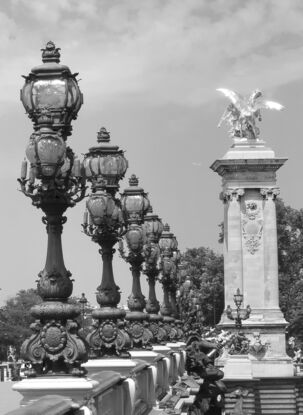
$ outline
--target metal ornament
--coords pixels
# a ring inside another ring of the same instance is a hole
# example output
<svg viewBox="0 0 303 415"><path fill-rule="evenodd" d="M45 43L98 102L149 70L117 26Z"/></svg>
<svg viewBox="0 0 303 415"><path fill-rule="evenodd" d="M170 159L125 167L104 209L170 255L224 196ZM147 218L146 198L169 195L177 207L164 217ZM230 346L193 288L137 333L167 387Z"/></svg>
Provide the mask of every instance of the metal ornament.
<svg viewBox="0 0 303 415"><path fill-rule="evenodd" d="M236 329L239 330L242 328L242 321L247 319L249 318L251 313L251 309L249 305L247 305L246 309L241 309L241 307L243 300L243 296L240 292L240 289L238 288L235 295L234 296L234 302L236 306L236 311L232 310L230 305L228 305L225 311L227 316L230 320L234 320L235 322Z"/></svg>

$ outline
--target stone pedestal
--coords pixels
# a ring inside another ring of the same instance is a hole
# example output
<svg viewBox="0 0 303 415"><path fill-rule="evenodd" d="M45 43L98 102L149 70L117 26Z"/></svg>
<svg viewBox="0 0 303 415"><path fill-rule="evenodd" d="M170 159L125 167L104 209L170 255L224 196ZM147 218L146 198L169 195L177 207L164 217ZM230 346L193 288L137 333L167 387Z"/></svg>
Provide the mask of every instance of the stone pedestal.
<svg viewBox="0 0 303 415"><path fill-rule="evenodd" d="M90 394L97 382L89 379L69 376L44 376L46 377L41 377L26 379L16 383L12 387L12 389L20 393L23 397L20 403L22 405L26 405L37 400L46 395L57 395L72 399L75 402L81 404L86 396Z"/></svg>
<svg viewBox="0 0 303 415"><path fill-rule="evenodd" d="M243 321L243 330L248 338L252 338L254 332L259 332L262 343L270 343L271 353L278 361L283 362L283 372L288 365L288 373L293 372L290 360L286 355L285 334L286 322L279 307L278 272L277 237L276 212L275 199L279 192L276 182L276 172L285 162L286 158L277 158L272 150L266 146L263 140L235 139L234 143L222 159L216 160L210 168L221 176L223 190L220 196L224 203L224 273L225 295L225 308L229 305L235 309L233 296L238 288L244 296L243 308L250 304L252 310L250 319ZM219 326L229 330L234 328L234 322L228 319L223 312Z"/></svg>
<svg viewBox="0 0 303 415"><path fill-rule="evenodd" d="M252 379L253 375L252 370L252 364L248 356L249 355L231 355L227 360L225 365L223 369L224 373L224 379L245 379L247 380Z"/></svg>
<svg viewBox="0 0 303 415"><path fill-rule="evenodd" d="M171 348L165 345L153 345L152 347L154 352L165 355L169 354L172 350Z"/></svg>

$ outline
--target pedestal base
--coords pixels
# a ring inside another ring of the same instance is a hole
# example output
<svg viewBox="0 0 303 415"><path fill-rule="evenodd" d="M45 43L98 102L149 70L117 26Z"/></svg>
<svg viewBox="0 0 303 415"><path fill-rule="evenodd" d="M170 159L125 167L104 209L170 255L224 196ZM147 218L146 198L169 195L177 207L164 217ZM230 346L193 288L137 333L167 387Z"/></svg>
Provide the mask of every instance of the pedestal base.
<svg viewBox="0 0 303 415"><path fill-rule="evenodd" d="M113 371L119 373L123 376L129 375L129 372L135 368L137 364L137 362L131 359L97 359L89 361L82 365L88 372L88 376L92 376L94 374L99 373L103 371Z"/></svg>
<svg viewBox="0 0 303 415"><path fill-rule="evenodd" d="M249 380L253 378L252 369L252 365L248 355L231 355L227 357L223 370L224 372L224 379L245 379Z"/></svg>
<svg viewBox="0 0 303 415"><path fill-rule="evenodd" d="M156 358L158 357L158 353L157 353L154 351L143 350L141 351L135 350L129 352L131 356L131 358L135 360L137 359L142 360L149 364L150 364L154 363Z"/></svg>
<svg viewBox="0 0 303 415"><path fill-rule="evenodd" d="M273 359L251 360L252 368L252 372L253 378L278 378L280 379L288 377L288 378L294 376L295 374L294 366L292 360L289 358L288 360L284 359L277 359L271 358Z"/></svg>
<svg viewBox="0 0 303 415"><path fill-rule="evenodd" d="M63 376L52 376L48 377L43 377L25 379L12 385L12 389L20 393L23 397L20 403L21 406L25 406L32 402L33 402L46 395L59 395L71 399L75 402L81 404L86 396L92 391L97 382L89 379L83 378Z"/></svg>

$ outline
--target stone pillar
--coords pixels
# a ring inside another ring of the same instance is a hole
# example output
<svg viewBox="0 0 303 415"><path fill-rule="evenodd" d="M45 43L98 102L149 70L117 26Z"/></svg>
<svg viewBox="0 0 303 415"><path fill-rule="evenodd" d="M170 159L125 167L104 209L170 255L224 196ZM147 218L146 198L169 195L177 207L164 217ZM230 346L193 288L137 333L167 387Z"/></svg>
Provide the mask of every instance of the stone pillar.
<svg viewBox="0 0 303 415"><path fill-rule="evenodd" d="M279 309L279 292L277 280L278 272L277 232L275 199L279 193L279 189L277 188L261 188L260 192L263 197L264 233L264 245L265 267L265 285L264 298L265 308L274 309Z"/></svg>
<svg viewBox="0 0 303 415"><path fill-rule="evenodd" d="M252 310L250 319L243 321L243 328L248 338L253 340L253 335L258 331L263 344L268 343L267 353L262 358L258 357L254 375L262 377L267 376L292 375L292 369L289 359L286 354L285 335L285 328L287 324L279 308L278 271L277 232L275 198L279 192L276 183L276 172L285 162L286 158L277 158L272 150L266 146L264 141L257 139L235 139L233 144L222 159L216 160L210 168L222 177L222 198L224 202L224 264L225 308L229 305L235 309L233 297L238 287L244 296L243 308L250 304ZM220 323L221 328L234 329L234 322L228 319L224 311ZM270 361L272 365L263 366L259 364L265 361Z"/></svg>
<svg viewBox="0 0 303 415"><path fill-rule="evenodd" d="M242 251L241 228L241 219L240 200L244 193L244 189L238 188L226 188L221 194L224 204L224 224L228 222L228 226L224 226L224 243L223 247L224 251L224 274L230 276L230 286L225 285L225 304L233 304L233 290L229 288L233 287L235 292L238 287L242 293L243 292L242 269Z"/></svg>

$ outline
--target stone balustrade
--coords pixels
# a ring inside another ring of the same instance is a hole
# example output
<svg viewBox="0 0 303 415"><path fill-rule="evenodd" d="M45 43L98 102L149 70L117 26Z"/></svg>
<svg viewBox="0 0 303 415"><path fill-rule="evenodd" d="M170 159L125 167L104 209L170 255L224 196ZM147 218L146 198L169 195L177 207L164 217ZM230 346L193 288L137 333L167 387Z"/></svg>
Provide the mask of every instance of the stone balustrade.
<svg viewBox="0 0 303 415"><path fill-rule="evenodd" d="M113 415L117 414L126 415L144 415L156 412L160 414L163 410L159 408L159 404L165 396L170 394L173 386L180 378L184 371L184 353L179 344L172 347L167 347L163 354L156 352L146 352L146 361L142 352L139 358L121 360L115 359L111 363L109 359L103 359L104 367L101 367L101 361L89 361L87 365L88 375L85 380L79 378L78 383L86 381L86 388L72 389L72 381L77 383L77 379L64 377L56 379L49 377L22 380L14 385L14 389L23 395L20 408L6 414L7 415L102 415ZM70 378L71 384L70 390L66 385ZM120 374L119 367L119 361L122 368ZM54 387L57 382L57 389ZM46 386L49 381L49 387Z"/></svg>

